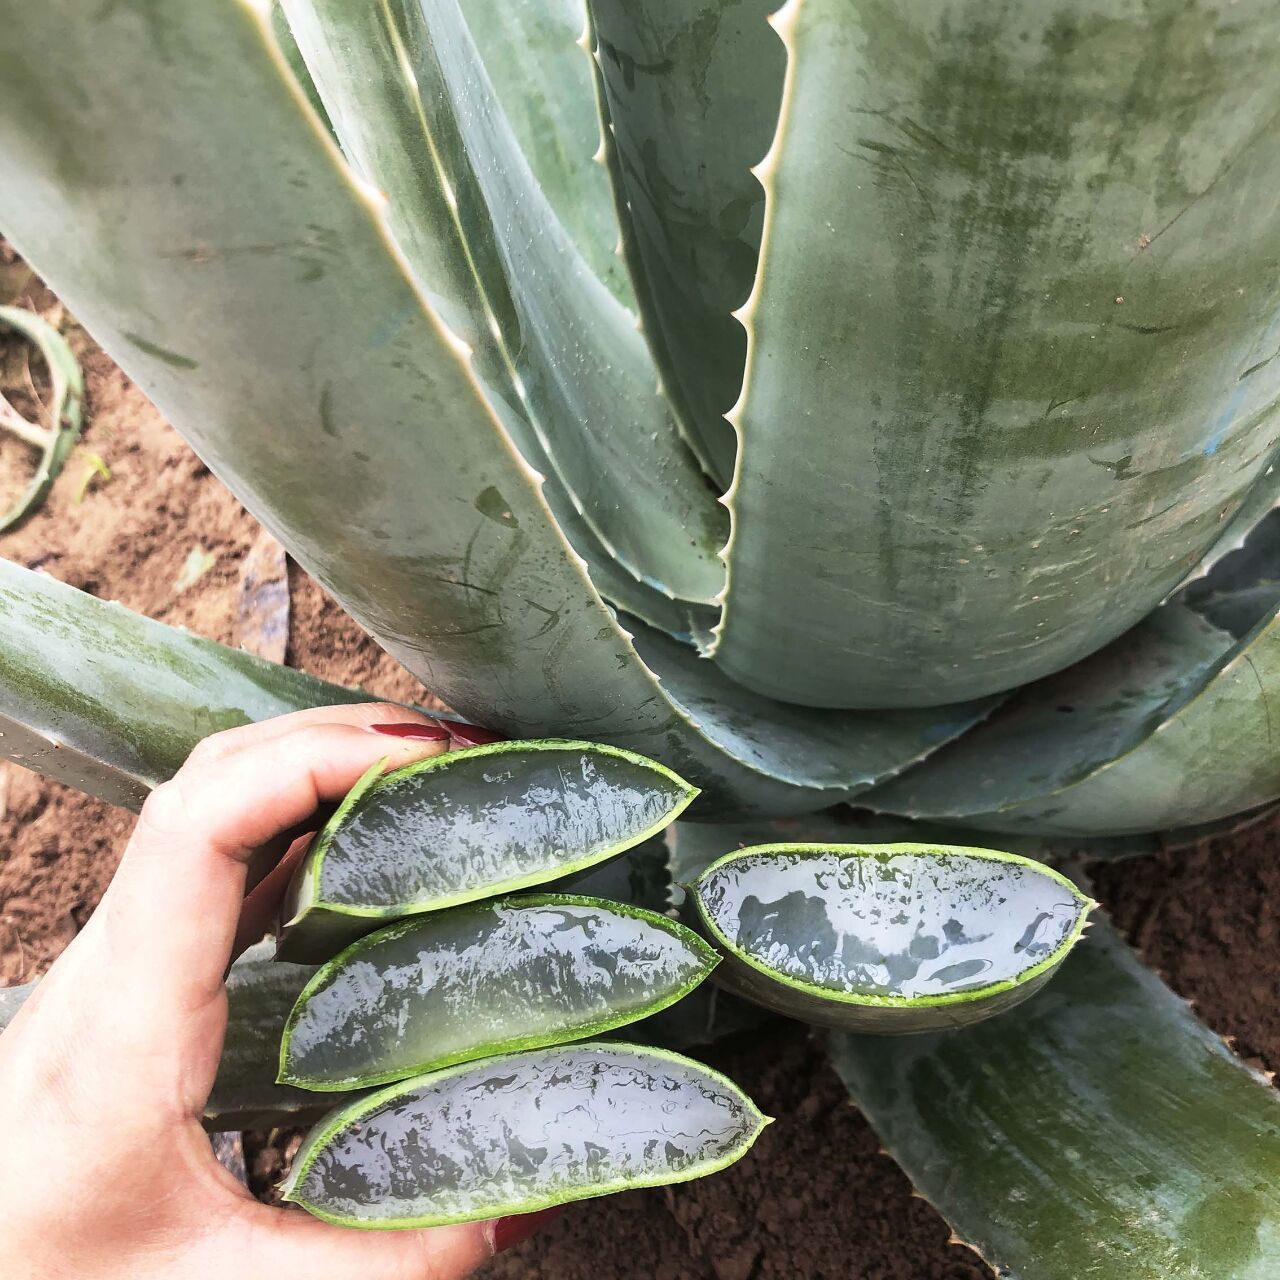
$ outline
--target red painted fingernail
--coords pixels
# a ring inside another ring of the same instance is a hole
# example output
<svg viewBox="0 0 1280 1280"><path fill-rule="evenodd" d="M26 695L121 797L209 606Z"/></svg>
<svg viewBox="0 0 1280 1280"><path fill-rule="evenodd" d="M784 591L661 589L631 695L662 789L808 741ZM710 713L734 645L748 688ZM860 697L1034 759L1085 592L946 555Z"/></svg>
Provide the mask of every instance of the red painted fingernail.
<svg viewBox="0 0 1280 1280"><path fill-rule="evenodd" d="M494 1244L495 1252L501 1252L517 1245L528 1239L543 1227L561 1216L565 1210L565 1206L554 1206L543 1210L522 1215L501 1218L496 1222L494 1230Z"/></svg>
<svg viewBox="0 0 1280 1280"><path fill-rule="evenodd" d="M413 739L435 741L445 741L451 736L450 731L436 724L420 722L399 722L397 723L381 723L370 726L373 731L389 736L406 739Z"/></svg>
<svg viewBox="0 0 1280 1280"><path fill-rule="evenodd" d="M468 745L484 745L505 740L502 735L477 726L461 722L449 721L446 726L454 739Z"/></svg>

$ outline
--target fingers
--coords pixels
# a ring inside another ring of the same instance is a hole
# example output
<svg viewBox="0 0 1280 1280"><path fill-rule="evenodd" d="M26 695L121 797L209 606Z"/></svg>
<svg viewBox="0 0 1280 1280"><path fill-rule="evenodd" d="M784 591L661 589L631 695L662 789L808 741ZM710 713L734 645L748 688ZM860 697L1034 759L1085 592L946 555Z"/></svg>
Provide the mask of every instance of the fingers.
<svg viewBox="0 0 1280 1280"><path fill-rule="evenodd" d="M272 1217L269 1231L261 1237L261 1252L255 1255L247 1274L303 1274L310 1280L434 1280L461 1280L493 1256L495 1223L484 1222L421 1230L378 1232L359 1231L327 1224L300 1212L261 1208Z"/></svg>
<svg viewBox="0 0 1280 1280"><path fill-rule="evenodd" d="M263 743L300 729L319 725L345 724L364 729L379 724L420 722L425 727L437 726L439 722L409 707L383 701L370 701L343 705L312 708L241 726L215 734L197 744L188 762L207 763L248 746Z"/></svg>
<svg viewBox="0 0 1280 1280"><path fill-rule="evenodd" d="M205 1002L220 989L242 903L246 863L252 849L307 819L321 803L340 800L370 767L385 759L388 769L443 752L445 742L390 738L350 723L307 724L208 760L194 760L147 800L119 870L103 901L104 925L117 945L114 958L169 1012L178 1013Z"/></svg>
<svg viewBox="0 0 1280 1280"><path fill-rule="evenodd" d="M373 731L343 707L322 723L309 716L274 735L245 735L233 750L201 752L148 799L118 871L99 908L65 958L77 980L60 988L76 1008L68 1014L88 1040L97 1086L122 1106L150 1093L150 1106L197 1115L215 1074L225 1019L223 980L241 912L248 859L252 849L305 821L321 803L338 801L370 767L383 760L392 768L443 752L446 741L390 737Z"/></svg>

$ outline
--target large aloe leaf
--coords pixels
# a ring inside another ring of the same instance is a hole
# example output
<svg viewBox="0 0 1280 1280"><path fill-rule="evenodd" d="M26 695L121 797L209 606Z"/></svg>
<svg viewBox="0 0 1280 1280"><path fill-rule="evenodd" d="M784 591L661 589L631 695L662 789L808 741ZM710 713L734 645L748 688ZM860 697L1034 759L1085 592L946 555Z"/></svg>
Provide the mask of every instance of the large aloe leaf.
<svg viewBox="0 0 1280 1280"><path fill-rule="evenodd" d="M629 214L623 223L630 237L653 347L681 409L694 446L710 473L726 488L732 476L736 443L724 416L739 396L746 349L746 332L731 313L746 302L755 272L764 208L764 191L750 169L764 157L776 127L786 53L764 19L781 0L591 0L598 56L607 97L614 165Z"/></svg>
<svg viewBox="0 0 1280 1280"><path fill-rule="evenodd" d="M0 58L0 226L237 495L379 641L461 714L517 734L562 734L619 743L660 760L704 786L704 812L784 812L826 805L871 775L886 777L962 728L949 713L903 751L896 741L870 759L855 741L848 785L828 758L821 777L795 769L759 725L750 753L722 720L710 723L668 698L658 678L640 660L551 518L539 482L506 433L516 413L477 374L465 349L421 293L382 223L381 204L353 179L290 74L251 0L221 0L160 11L153 0L122 0L87 23L71 0L55 0L13 12ZM66 84L94 85L88 97L57 93Z"/></svg>
<svg viewBox="0 0 1280 1280"><path fill-rule="evenodd" d="M679 1055L624 1044L592 1043L526 1052L455 1067L397 1084L334 1113L315 1128L294 1162L284 1197L324 1219L346 1225L380 1228L433 1225L535 1211L546 1206L631 1188L685 1181L720 1169L744 1155L767 1122L747 1097L727 1079Z"/></svg>
<svg viewBox="0 0 1280 1280"><path fill-rule="evenodd" d="M0 559L0 756L119 805L138 809L150 789L172 775L201 738L220 730L301 709L368 699L368 694L322 681L153 621Z"/></svg>
<svg viewBox="0 0 1280 1280"><path fill-rule="evenodd" d="M489 309L464 331L472 347L495 347L480 368L506 366L505 384L556 475L593 533L636 576L684 598L710 603L724 584L719 551L727 535L726 517L678 434L657 385L657 375L631 315L606 288L563 226L538 179L569 187L565 168L542 162L538 175L531 169L495 93L461 10L453 1L423 6L419 0L385 0L373 5L344 0L288 0L286 10L340 138L390 200L389 220L425 287L431 289L443 255L454 260L448 274L469 273ZM571 47L589 74L586 53ZM490 40L494 64L505 65ZM595 143L580 158L588 166Z"/></svg>
<svg viewBox="0 0 1280 1280"><path fill-rule="evenodd" d="M766 844L732 852L710 864L691 889L704 928L725 956L715 981L755 1002L805 1021L875 1033L894 1034L962 1026L1004 1011L1033 995L1049 979L1081 935L1090 903L1066 878L1044 866L1009 854L984 849L932 845Z"/></svg>
<svg viewBox="0 0 1280 1280"><path fill-rule="evenodd" d="M1002 1275L1042 1280L1266 1280L1280 1272L1280 1101L1265 1080L1243 1066L1104 924L1095 927L1044 992L1011 1013L957 1034L893 1038L837 1035L831 1044L833 1063L893 1154L920 1190Z"/></svg>
<svg viewBox="0 0 1280 1280"><path fill-rule="evenodd" d="M1258 525L1245 547L1220 561L1210 573L1131 632L1075 667L1028 687L998 709L958 752L944 751L865 799L874 808L1012 832L1096 836L1206 826L1280 799L1280 765L1275 752L1270 697L1280 690L1280 577L1276 557L1280 521L1273 518Z"/></svg>
<svg viewBox="0 0 1280 1280"><path fill-rule="evenodd" d="M734 677L770 695L804 703L872 706L938 703L1011 687L1065 666L1131 627L1182 579L1246 495L1275 445L1280 335L1280 210L1273 197L1280 156L1280 79L1273 74L1280 10L1263 0L1186 5L1180 0L1018 0L997 10L982 0L896 5L879 0L792 0L773 19L789 55L782 113L770 153L757 170L768 196L755 291L741 315L751 335L743 395L730 417L740 432L727 596L715 659Z"/></svg>
<svg viewBox="0 0 1280 1280"><path fill-rule="evenodd" d="M598 108L596 78L592 62L585 0L467 0L462 10L499 106L554 216L593 272L628 310L636 310L634 291L619 244L620 231L616 201L604 160L603 124Z"/></svg>
<svg viewBox="0 0 1280 1280"><path fill-rule="evenodd" d="M463 1061L599 1035L664 1009L692 991L718 963L716 953L693 932L656 912L578 895L519 895L401 922L361 939L321 969L300 996L284 1030L280 1051L280 1078L308 1088L326 1090L358 1088L386 1083Z"/></svg>

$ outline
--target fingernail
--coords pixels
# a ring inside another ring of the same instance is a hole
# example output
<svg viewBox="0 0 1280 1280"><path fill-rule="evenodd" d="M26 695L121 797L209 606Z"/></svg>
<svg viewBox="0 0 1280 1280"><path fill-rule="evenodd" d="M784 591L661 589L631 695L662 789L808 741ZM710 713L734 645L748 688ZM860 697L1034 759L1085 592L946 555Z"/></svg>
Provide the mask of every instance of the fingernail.
<svg viewBox="0 0 1280 1280"><path fill-rule="evenodd" d="M502 1252L525 1241L543 1227L561 1216L566 1208L562 1205L527 1214L501 1218L496 1222L494 1230L494 1252Z"/></svg>
<svg viewBox="0 0 1280 1280"><path fill-rule="evenodd" d="M450 731L435 723L414 722L381 723L370 726L374 732L397 738L436 741L445 741L451 736Z"/></svg>
<svg viewBox="0 0 1280 1280"><path fill-rule="evenodd" d="M503 736L481 727L462 722L448 721L447 725L449 732L455 740L470 745L485 745L503 740Z"/></svg>

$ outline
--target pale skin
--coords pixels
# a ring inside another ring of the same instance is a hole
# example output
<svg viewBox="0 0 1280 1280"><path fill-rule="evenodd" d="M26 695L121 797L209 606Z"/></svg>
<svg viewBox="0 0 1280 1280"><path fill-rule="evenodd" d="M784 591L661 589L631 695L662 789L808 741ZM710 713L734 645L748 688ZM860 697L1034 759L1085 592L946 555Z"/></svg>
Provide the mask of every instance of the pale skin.
<svg viewBox="0 0 1280 1280"><path fill-rule="evenodd" d="M276 854L298 830L313 824L318 806L338 801L370 766L385 758L394 767L450 749L435 723L399 707L374 703L304 712L225 732L202 742L175 777L150 795L103 902L0 1039L0 1275L10 1280L222 1280L228 1277L297 1276L312 1280L457 1280L488 1259L510 1231L490 1222L389 1234L352 1231L257 1202L216 1160L199 1121L216 1072L228 1013L223 978L234 952L262 931L242 915L249 859ZM389 737L372 726L420 720L430 738Z"/></svg>

